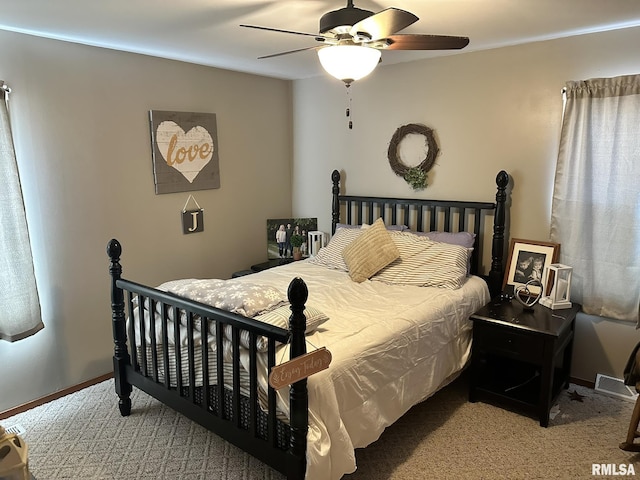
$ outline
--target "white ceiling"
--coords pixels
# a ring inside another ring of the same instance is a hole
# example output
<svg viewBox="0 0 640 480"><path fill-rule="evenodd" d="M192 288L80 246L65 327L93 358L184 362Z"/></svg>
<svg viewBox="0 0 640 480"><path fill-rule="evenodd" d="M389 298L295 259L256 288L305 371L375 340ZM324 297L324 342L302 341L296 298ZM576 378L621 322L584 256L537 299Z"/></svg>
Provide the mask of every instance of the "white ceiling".
<svg viewBox="0 0 640 480"><path fill-rule="evenodd" d="M313 50L258 61L259 56L315 45L313 38L309 37L241 28L241 23L312 33L317 33L319 19L323 13L345 7L346 0L0 0L0 29L26 33L74 42L286 79L299 79L321 74L321 68ZM440 55L487 49L573 35L640 25L640 0L393 0L355 0L355 6L376 12L391 6L410 11L421 19L401 33L414 33L465 36L470 37L470 44L464 50L449 52L415 52L393 51L383 52L383 65Z"/></svg>

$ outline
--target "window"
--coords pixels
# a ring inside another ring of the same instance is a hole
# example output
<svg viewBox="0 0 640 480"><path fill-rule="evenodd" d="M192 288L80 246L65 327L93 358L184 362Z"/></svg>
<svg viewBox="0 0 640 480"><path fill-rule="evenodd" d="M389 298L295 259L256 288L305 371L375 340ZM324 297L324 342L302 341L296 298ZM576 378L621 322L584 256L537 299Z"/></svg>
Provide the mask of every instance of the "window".
<svg viewBox="0 0 640 480"><path fill-rule="evenodd" d="M622 320L638 321L640 300L640 74L613 78L568 82L565 89L565 105L553 197L551 225L551 240L561 244L560 255L561 262L573 267L572 286L572 299L582 304L584 313Z"/></svg>

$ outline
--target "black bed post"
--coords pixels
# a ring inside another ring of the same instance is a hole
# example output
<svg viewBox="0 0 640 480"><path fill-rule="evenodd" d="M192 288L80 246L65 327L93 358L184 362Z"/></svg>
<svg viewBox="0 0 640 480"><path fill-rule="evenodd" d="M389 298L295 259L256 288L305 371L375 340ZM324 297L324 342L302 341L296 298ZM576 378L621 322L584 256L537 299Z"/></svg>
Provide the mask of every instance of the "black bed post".
<svg viewBox="0 0 640 480"><path fill-rule="evenodd" d="M339 223L340 215L339 194L340 188L339 184L340 180L340 174L337 170L333 170L331 177L333 186L332 187L332 232L331 230L332 235L335 234L336 226Z"/></svg>
<svg viewBox="0 0 640 480"><path fill-rule="evenodd" d="M131 402L130 395L132 391L132 385L126 380L125 367L130 363L130 359L127 347L126 326L124 308L124 294L122 289L117 286L117 280L121 279L122 268L120 261L120 257L122 250L121 244L116 239L112 239L107 246L107 253L111 260L109 270L111 277L111 297L112 321L114 344L114 351L113 362L114 368L115 390L119 397L119 408L122 416L129 416L131 409Z"/></svg>
<svg viewBox="0 0 640 480"><path fill-rule="evenodd" d="M303 379L290 386L290 422L291 432L289 453L295 458L287 466L287 476L288 480L299 479L304 479L306 472L306 448L308 425L308 401L307 380ZM291 332L290 359L306 354L306 342L305 338L306 318L304 314L305 304L308 297L308 289L304 281L297 276L291 282L288 289L288 297L292 313L290 317L289 326Z"/></svg>
<svg viewBox="0 0 640 480"><path fill-rule="evenodd" d="M506 219L506 203L507 197L506 190L509 180L509 176L506 171L502 170L498 174L496 178L497 191L496 196L496 209L494 217L494 222L492 248L492 258L491 269L489 275L489 285L490 293L492 298L501 293L504 273L503 268L505 227Z"/></svg>

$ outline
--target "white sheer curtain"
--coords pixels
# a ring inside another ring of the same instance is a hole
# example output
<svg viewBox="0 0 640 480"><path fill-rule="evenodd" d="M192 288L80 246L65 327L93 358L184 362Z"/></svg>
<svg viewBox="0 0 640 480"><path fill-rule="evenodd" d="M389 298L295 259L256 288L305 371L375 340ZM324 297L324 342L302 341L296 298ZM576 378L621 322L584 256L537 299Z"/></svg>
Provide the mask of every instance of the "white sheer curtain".
<svg viewBox="0 0 640 480"><path fill-rule="evenodd" d="M585 313L611 318L638 322L640 299L640 74L613 78L568 82L565 89L566 99L554 188L551 223L551 239L560 244L560 262L573 267L571 300L581 303Z"/></svg>
<svg viewBox="0 0 640 480"><path fill-rule="evenodd" d="M0 188L0 340L15 341L33 334L43 327L37 290L30 244L20 182L15 155L7 107L9 88L0 80L0 177L2 181Z"/></svg>

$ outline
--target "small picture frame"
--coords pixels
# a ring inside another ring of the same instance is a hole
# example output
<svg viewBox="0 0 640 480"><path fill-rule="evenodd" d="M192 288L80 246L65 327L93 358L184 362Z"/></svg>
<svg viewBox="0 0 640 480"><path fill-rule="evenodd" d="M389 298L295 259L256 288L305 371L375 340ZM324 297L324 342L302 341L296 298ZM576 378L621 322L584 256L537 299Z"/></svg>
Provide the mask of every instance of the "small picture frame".
<svg viewBox="0 0 640 480"><path fill-rule="evenodd" d="M267 252L269 260L276 259L293 259L294 249L301 254L300 258L309 257L308 233L312 231L317 231L317 218L282 218L278 219L267 219ZM300 246L293 245L290 238L294 235L299 236ZM282 242L278 241L278 230L282 230L281 238Z"/></svg>
<svg viewBox="0 0 640 480"><path fill-rule="evenodd" d="M554 243L520 239L511 239L507 266L503 283L503 293L513 295L514 289L532 280L543 281L543 275L546 269L552 264L556 263L558 259L560 244ZM533 295L537 295L540 291L540 287L531 285L527 288ZM545 292L548 291L549 286L545 286Z"/></svg>

